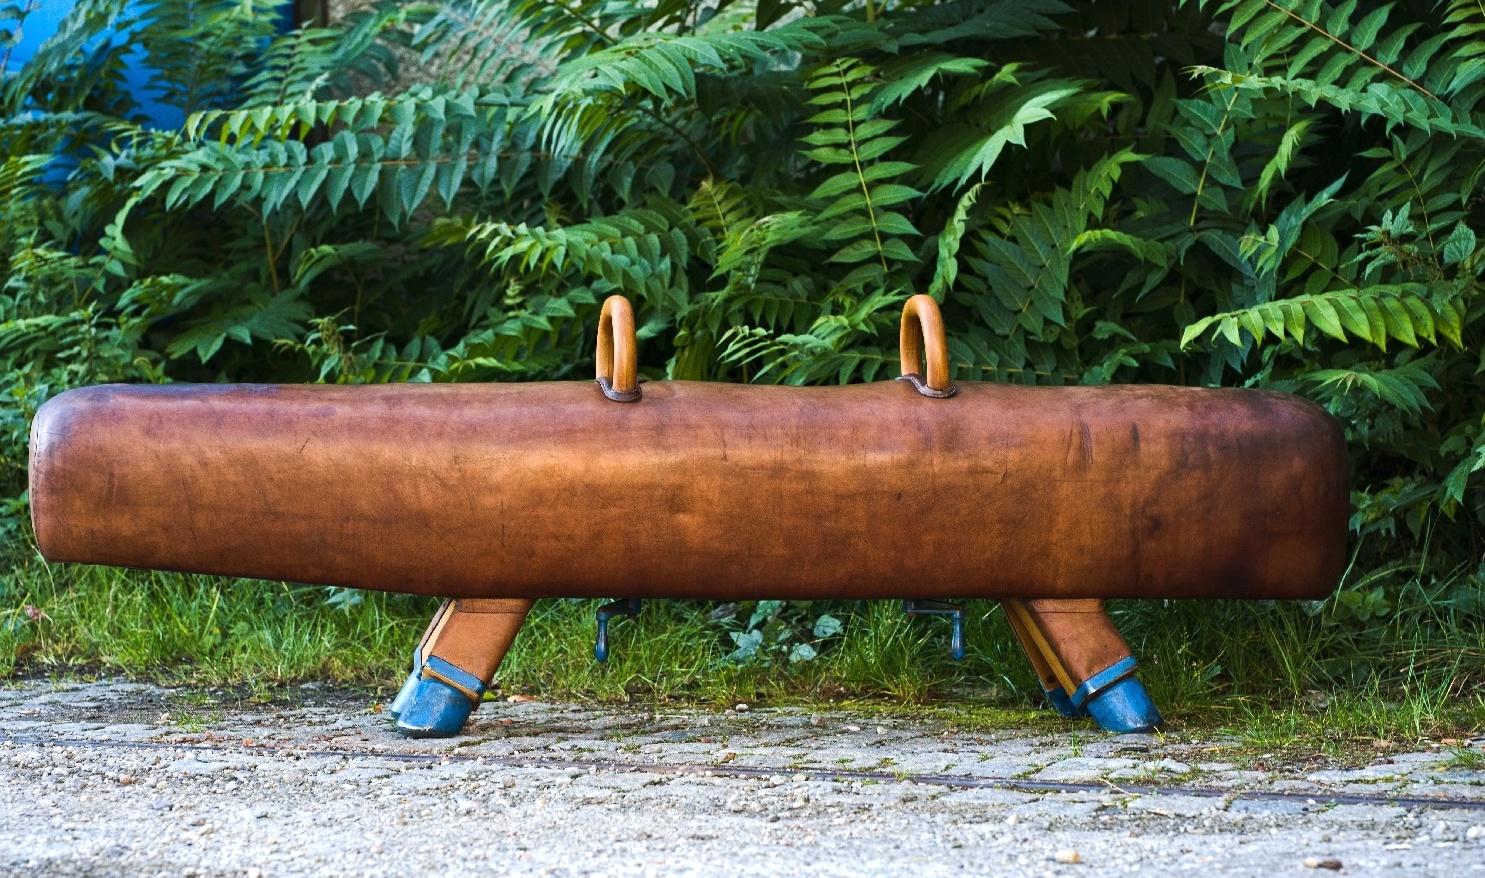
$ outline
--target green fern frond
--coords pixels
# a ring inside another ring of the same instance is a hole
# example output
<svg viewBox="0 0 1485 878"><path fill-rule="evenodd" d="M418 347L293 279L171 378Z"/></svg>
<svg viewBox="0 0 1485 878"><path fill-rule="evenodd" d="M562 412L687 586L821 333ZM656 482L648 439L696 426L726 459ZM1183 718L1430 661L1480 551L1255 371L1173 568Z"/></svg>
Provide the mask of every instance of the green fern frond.
<svg viewBox="0 0 1485 878"><path fill-rule="evenodd" d="M135 17L129 29L137 35L130 41L140 48L154 75L155 96L186 113L229 104L235 99L235 84L256 67L263 46L273 39L285 16L291 14L289 0L148 0L131 4L130 13Z"/></svg>
<svg viewBox="0 0 1485 878"><path fill-rule="evenodd" d="M351 92L350 83L358 78L370 81L383 81L397 67L393 50L384 42L388 35L419 20L427 10L422 4L379 3L369 9L345 12L335 28L305 27L274 39L252 66L238 103L242 107L275 106Z"/></svg>
<svg viewBox="0 0 1485 878"><path fill-rule="evenodd" d="M303 324L310 316L309 306L299 291L288 290L273 296L255 296L240 304L214 311L206 317L191 324L174 337L165 350L171 356L176 358L194 351L203 363L211 359L228 338L249 346L255 339L269 341L296 336L303 331Z"/></svg>
<svg viewBox="0 0 1485 878"><path fill-rule="evenodd" d="M820 229L814 238L827 248L835 248L827 261L853 267L838 284L845 289L882 281L897 263L916 262L918 258L902 237L921 237L921 233L901 209L923 193L897 180L917 169L912 163L884 159L886 155L908 138L892 133L898 122L874 116L869 96L875 89L874 68L851 58L829 63L809 77L810 105L821 109L806 121L817 127L802 139L809 148L802 155L824 166L845 166L815 187L809 199L828 203L812 217Z"/></svg>
<svg viewBox="0 0 1485 878"><path fill-rule="evenodd" d="M1372 369L1359 367L1317 370L1306 374L1304 380L1316 386L1318 391L1331 398L1359 391L1370 394L1387 404L1413 415L1417 415L1432 407L1427 395L1427 391L1440 389L1438 382L1422 363L1416 361L1384 369Z"/></svg>
<svg viewBox="0 0 1485 878"><path fill-rule="evenodd" d="M490 221L471 224L441 223L437 238L446 243L458 241L470 247L488 267L531 281L567 275L645 300L684 300L687 290L685 267L689 260L691 246L686 231L674 225L670 216L653 209L631 209L618 214L558 229Z"/></svg>
<svg viewBox="0 0 1485 878"><path fill-rule="evenodd" d="M1295 98L1310 107L1326 104L1344 113L1356 112L1364 117L1382 119L1391 126L1404 125L1426 132L1485 139L1485 131L1468 116L1430 94L1420 94L1415 90L1385 82L1370 82L1363 91L1307 79L1278 76L1250 75L1199 65L1191 69L1192 74L1203 78L1209 86L1220 89L1234 89L1264 94L1270 92Z"/></svg>
<svg viewBox="0 0 1485 878"><path fill-rule="evenodd" d="M1369 7L1358 17L1358 4L1351 0L1332 6L1318 0L1231 0L1220 5L1229 18L1229 37L1250 53L1258 65L1275 58L1286 61L1284 78L1313 78L1321 87L1342 84L1343 89L1359 93L1375 82L1390 82L1437 101L1439 97L1402 67L1414 70L1426 65L1442 40L1427 40L1405 59L1409 38L1421 30L1418 22L1389 27L1392 4Z"/></svg>
<svg viewBox="0 0 1485 878"><path fill-rule="evenodd" d="M1438 345L1439 335L1456 346L1462 345L1463 307L1456 297L1431 296L1427 287L1421 284L1381 284L1368 287L1337 290L1283 299L1205 317L1186 327L1181 338L1182 349L1209 330L1238 347L1244 346L1243 331L1257 344L1288 339L1304 344L1311 327L1342 343L1356 338L1385 350L1389 339L1417 348L1421 340Z"/></svg>
<svg viewBox="0 0 1485 878"><path fill-rule="evenodd" d="M935 154L947 157L927 170L931 175L930 189L960 188L972 180L982 182L1008 146L1025 146L1028 129L1038 123L1056 118L1054 111L1066 103L1081 98L1086 84L1071 80L1045 79L1024 82L1007 73L980 86L984 94L966 95L963 100L977 100L973 124L947 131L934 146Z"/></svg>
<svg viewBox="0 0 1485 878"><path fill-rule="evenodd" d="M552 76L557 70L557 59L568 53L560 48L561 36L544 31L526 8L524 15L518 4L488 0L457 0L437 4L434 13L418 26L411 40L412 47L420 52L424 64L436 64L440 73L456 85L501 84L528 87ZM544 11L559 11L563 4L547 3Z"/></svg>
<svg viewBox="0 0 1485 878"><path fill-rule="evenodd" d="M978 307L993 332L1007 336L1019 330L1040 336L1049 326L1065 327L1069 324L1068 293L1073 258L1090 223L1101 216L1124 167L1141 159L1133 150L1121 150L1079 173L1069 189L1061 189L1000 220L994 229L985 231L975 241L979 257L967 260L992 293L1000 308ZM1093 244L1097 239L1083 239L1082 244Z"/></svg>
<svg viewBox="0 0 1485 878"><path fill-rule="evenodd" d="M136 189L146 196L164 188L166 208L189 207L209 200L214 209L233 199L270 214L295 201L304 211L321 202L333 213L349 195L361 207L375 194L384 214L394 223L403 222L434 192L448 206L466 181L482 189L494 182L510 127L510 110L502 95L433 94L426 91L388 101L376 95L341 101L306 101L242 111L205 113L192 116L185 127L188 138L214 132L218 139L205 141L162 162L140 177ZM288 135L317 124L338 123L340 131L311 149Z"/></svg>
<svg viewBox="0 0 1485 878"><path fill-rule="evenodd" d="M806 17L765 31L723 30L682 35L663 33L640 33L565 63L547 85L553 94L565 99L605 94L645 93L662 102L694 99L698 74L722 74L743 66L778 64L788 58L820 49L839 26L831 17Z"/></svg>
<svg viewBox="0 0 1485 878"><path fill-rule="evenodd" d="M773 333L764 328L743 325L732 327L720 340L720 358L733 365L759 365L753 381L766 380L790 384L824 382L847 383L853 380L873 381L896 363L896 352L864 343L862 339L877 336L883 328L895 325L905 296L878 292L864 297L839 312L821 316L803 333Z"/></svg>
<svg viewBox="0 0 1485 878"><path fill-rule="evenodd" d="M980 58L963 57L936 52L920 55L908 55L882 65L880 72L882 84L872 96L872 112L878 114L884 110L901 103L937 79L947 76L971 77L990 66L990 62Z"/></svg>
<svg viewBox="0 0 1485 878"><path fill-rule="evenodd" d="M953 212L939 236L934 276L930 282L928 292L936 299L942 301L957 280L959 268L957 258L969 221L969 216L981 193L989 184L982 182L971 187L958 199Z"/></svg>
<svg viewBox="0 0 1485 878"><path fill-rule="evenodd" d="M938 45L975 37L1008 40L1035 36L1039 33L1056 30L1059 24L1052 17L1073 11L1072 7L1060 0L953 0L935 4L925 3L911 6L889 19L888 27L900 46Z"/></svg>

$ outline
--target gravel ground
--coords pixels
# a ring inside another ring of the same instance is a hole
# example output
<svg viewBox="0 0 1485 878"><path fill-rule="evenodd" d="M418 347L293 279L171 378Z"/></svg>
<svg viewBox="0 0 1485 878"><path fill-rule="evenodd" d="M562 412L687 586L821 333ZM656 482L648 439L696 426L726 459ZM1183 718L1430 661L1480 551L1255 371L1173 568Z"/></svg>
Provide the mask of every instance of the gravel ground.
<svg viewBox="0 0 1485 878"><path fill-rule="evenodd" d="M486 704L459 739L414 742L398 738L364 693L309 687L262 704L235 694L108 681L88 684L23 683L0 691L0 873L25 875L745 875L1142 874L1300 874L1485 876L1485 769L1485 738L1463 743L1470 749L1396 753L1353 767L1238 757L1233 742L1185 737L1007 730L968 732L937 721L789 709L705 711L524 702ZM1471 807L1393 804L1388 797L1435 798ZM1336 796L1375 799L1338 805Z"/></svg>

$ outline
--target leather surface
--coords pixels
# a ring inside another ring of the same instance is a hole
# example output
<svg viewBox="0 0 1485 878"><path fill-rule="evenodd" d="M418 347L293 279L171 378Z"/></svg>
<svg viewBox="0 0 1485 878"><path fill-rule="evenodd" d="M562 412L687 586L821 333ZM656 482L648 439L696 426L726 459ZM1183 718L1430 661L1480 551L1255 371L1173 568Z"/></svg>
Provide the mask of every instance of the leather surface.
<svg viewBox="0 0 1485 878"><path fill-rule="evenodd" d="M1344 563L1348 503L1346 454L1339 427L1322 410L1295 397L1270 392L1143 386L1035 388L963 382L952 399L926 399L905 381L842 387L800 388L681 382L647 382L641 402L615 405L591 382L460 385L300 386L232 385L102 386L70 391L45 404L32 425L31 502L39 548L51 559L280 579L460 597L585 596L735 598L1170 597L1319 598L1334 586Z"/></svg>

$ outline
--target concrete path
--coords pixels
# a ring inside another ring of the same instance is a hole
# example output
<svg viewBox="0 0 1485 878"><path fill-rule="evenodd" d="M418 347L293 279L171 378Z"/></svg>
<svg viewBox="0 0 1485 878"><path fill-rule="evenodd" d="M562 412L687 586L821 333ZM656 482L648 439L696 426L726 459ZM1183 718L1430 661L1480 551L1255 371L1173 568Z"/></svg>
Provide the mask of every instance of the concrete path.
<svg viewBox="0 0 1485 878"><path fill-rule="evenodd" d="M307 687L269 704L236 695L107 682L75 685L20 684L0 691L0 874L11 875L892 875L1297 874L1485 876L1485 739L1425 752L1394 754L1350 769L1242 753L1232 742L1165 736L1103 736L1091 731L964 731L937 721L786 709L710 711L530 703L487 703L463 738L415 743L396 736L365 694Z"/></svg>

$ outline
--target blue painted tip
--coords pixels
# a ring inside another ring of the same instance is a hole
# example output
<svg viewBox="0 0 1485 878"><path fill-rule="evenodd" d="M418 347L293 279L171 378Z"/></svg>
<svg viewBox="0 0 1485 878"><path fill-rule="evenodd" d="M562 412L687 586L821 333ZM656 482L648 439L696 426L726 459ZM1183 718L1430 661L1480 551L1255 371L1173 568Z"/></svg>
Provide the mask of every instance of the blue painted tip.
<svg viewBox="0 0 1485 878"><path fill-rule="evenodd" d="M1103 730L1117 734L1151 731L1163 723L1163 719L1142 683L1132 674L1093 694L1085 704L1087 711Z"/></svg>
<svg viewBox="0 0 1485 878"><path fill-rule="evenodd" d="M406 679L388 709L388 713L394 720L399 718L413 698L420 678L419 672L415 669Z"/></svg>
<svg viewBox="0 0 1485 878"><path fill-rule="evenodd" d="M451 737L460 733L474 706L466 695L446 683L430 676L419 679L407 703L402 709L395 727L405 736L413 738L436 738Z"/></svg>
<svg viewBox="0 0 1485 878"><path fill-rule="evenodd" d="M1074 705L1066 692L1060 686L1043 690L1047 701L1061 716L1069 718L1086 715L1084 710Z"/></svg>

